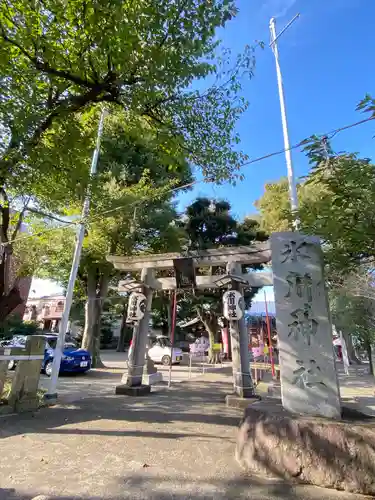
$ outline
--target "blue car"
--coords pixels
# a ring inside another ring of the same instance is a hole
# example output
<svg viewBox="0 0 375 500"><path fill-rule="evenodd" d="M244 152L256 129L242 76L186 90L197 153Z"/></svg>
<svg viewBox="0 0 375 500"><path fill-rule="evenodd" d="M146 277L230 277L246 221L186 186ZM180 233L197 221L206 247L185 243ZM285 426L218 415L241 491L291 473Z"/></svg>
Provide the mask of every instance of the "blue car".
<svg viewBox="0 0 375 500"><path fill-rule="evenodd" d="M60 368L60 373L84 373L91 369L91 356L88 351L78 348L73 343L66 343L64 347ZM42 363L42 370L47 376L51 376L53 359L54 357L54 352L57 342L57 335L45 335L46 339L46 346L44 355L44 359Z"/></svg>
<svg viewBox="0 0 375 500"><path fill-rule="evenodd" d="M60 373L84 373L91 369L91 356L89 352L85 350L77 348L73 343L66 343L64 347L60 368ZM46 343L42 365L42 370L47 376L51 376L55 349L57 342L57 335L42 335L46 338ZM7 343L7 347L16 346L21 347L25 345L26 337L17 336ZM16 361L11 360L8 365L8 369L15 369L16 365Z"/></svg>

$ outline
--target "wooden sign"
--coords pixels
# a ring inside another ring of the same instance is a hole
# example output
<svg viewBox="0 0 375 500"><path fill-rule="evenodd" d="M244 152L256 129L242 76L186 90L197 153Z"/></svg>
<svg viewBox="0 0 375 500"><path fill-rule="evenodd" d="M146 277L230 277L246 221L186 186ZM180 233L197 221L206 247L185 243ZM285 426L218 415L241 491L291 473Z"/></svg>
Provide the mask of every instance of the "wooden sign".
<svg viewBox="0 0 375 500"><path fill-rule="evenodd" d="M178 259L174 259L173 262L175 272L176 280L176 289L187 289L196 288L195 270L193 258L180 258Z"/></svg>

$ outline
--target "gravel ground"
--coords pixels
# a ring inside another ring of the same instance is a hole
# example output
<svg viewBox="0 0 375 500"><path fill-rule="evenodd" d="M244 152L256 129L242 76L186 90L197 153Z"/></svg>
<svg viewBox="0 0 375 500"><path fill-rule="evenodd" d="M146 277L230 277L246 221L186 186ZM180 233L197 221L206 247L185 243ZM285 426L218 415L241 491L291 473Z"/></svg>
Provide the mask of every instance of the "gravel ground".
<svg viewBox="0 0 375 500"><path fill-rule="evenodd" d="M116 387L121 381L121 377L127 370L127 353L120 353L105 350L101 352L101 357L106 368L90 370L87 374L64 375L59 378L58 385L58 390L59 398L65 402L70 402L87 397L95 397L99 393L102 395L112 395ZM203 367L200 359L194 360L191 369L189 366L189 359L187 355L184 355L183 363L172 367L171 377L172 383L177 383L201 376L203 371L211 370L219 373L221 369L220 364L215 368L209 368L207 365ZM155 366L162 374L165 382L169 381L169 367L159 364ZM40 389L48 389L49 378L42 374L40 384Z"/></svg>
<svg viewBox="0 0 375 500"><path fill-rule="evenodd" d="M310 500L352 500L364 497L314 487L294 486L279 481L243 475L234 459L234 448L237 428L241 415L238 410L228 409L223 404L225 394L231 391L230 368L225 368L216 373L210 373L176 385L170 389L159 387L148 397L137 399L114 395L99 377L95 383L105 385L102 391L86 393L84 399L77 393L76 400L40 411L34 415L26 414L0 419L1 454L0 459L0 500L41 498L68 499L195 499Z"/></svg>

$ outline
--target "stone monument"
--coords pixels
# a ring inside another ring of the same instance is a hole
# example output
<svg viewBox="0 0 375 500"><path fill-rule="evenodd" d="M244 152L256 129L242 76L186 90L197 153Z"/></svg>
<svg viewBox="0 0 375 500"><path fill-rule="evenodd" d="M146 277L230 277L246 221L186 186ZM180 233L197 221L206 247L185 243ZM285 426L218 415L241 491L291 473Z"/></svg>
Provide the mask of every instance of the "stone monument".
<svg viewBox="0 0 375 500"><path fill-rule="evenodd" d="M153 385L159 383L163 381L163 374L157 370L153 361L149 356L148 352L150 347L148 338L147 340L146 349L146 360L143 371L142 384L149 385Z"/></svg>
<svg viewBox="0 0 375 500"><path fill-rule="evenodd" d="M273 272L281 381L282 404L285 409L295 413L319 416L337 419L341 419L340 397L334 357L332 338L332 329L323 272L323 257L318 237L307 236L297 232L282 232L271 234L272 267Z"/></svg>

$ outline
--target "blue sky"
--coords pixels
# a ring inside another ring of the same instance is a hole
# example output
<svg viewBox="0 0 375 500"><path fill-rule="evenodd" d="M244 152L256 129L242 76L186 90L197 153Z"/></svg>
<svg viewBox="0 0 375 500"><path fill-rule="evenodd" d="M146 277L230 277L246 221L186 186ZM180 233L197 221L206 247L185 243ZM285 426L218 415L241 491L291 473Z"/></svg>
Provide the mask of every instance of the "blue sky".
<svg viewBox="0 0 375 500"><path fill-rule="evenodd" d="M367 93L375 93L375 74L373 67L375 40L373 21L375 14L375 0L238 0L239 14L219 33L224 45L239 53L246 44L253 44L254 40L266 41L266 49L257 51L255 77L251 80L243 81L245 96L251 104L237 125L243 149L252 159L283 148L283 142L274 58L269 46L269 19L276 16L278 33L297 12L301 16L279 39L280 62L283 75L291 145L315 133L320 134L361 119L362 115L355 111L356 104ZM243 168L246 179L234 187L199 184L191 192L181 195L179 205L181 209L198 195L224 198L231 202L234 214L239 218L255 212L253 202L260 197L267 182L275 180L286 174L285 157L281 155ZM333 142L334 149L356 151L365 156L372 157L375 146L375 123L368 123L337 135ZM296 176L305 175L308 170L307 160L300 151L294 150L292 154Z"/></svg>
<svg viewBox="0 0 375 500"><path fill-rule="evenodd" d="M264 50L258 49L255 75L252 80L244 80L245 96L251 104L237 125L242 142L241 147L252 159L283 148L283 142L274 58L269 46L269 19L276 16L278 32L295 14L300 13L300 17L279 40L280 63L282 68L291 143L295 144L314 133L321 134L361 119L361 115L355 111L356 104L367 93L375 93L374 51L375 43L375 31L372 26L375 15L375 0L238 0L239 14L219 34L224 46L231 48L233 52L241 52L245 45L260 39L267 43ZM234 214L239 218L255 212L254 201L262 195L264 185L286 174L285 157L281 155L244 168L245 180L234 187L228 185L220 186L200 184L190 192L179 196L179 208L183 208L198 195L227 199L232 205ZM370 122L337 135L332 144L335 150L357 151L364 156L372 157L375 149L375 124ZM306 175L308 169L306 158L300 151L294 150L292 154L296 176ZM37 295L53 293L60 290L52 284L35 280L32 287Z"/></svg>

